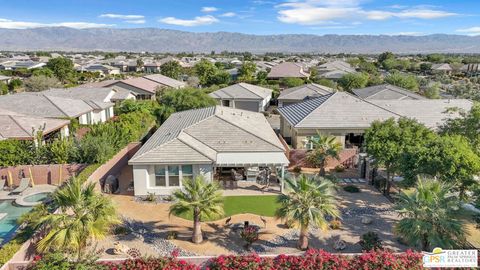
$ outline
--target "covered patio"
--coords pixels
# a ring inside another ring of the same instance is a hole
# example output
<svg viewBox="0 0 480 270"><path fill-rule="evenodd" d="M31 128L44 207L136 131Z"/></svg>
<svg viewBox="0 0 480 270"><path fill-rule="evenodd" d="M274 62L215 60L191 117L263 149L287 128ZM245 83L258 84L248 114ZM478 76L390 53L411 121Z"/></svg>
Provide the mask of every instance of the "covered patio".
<svg viewBox="0 0 480 270"><path fill-rule="evenodd" d="M214 166L214 170L213 180L218 181L225 191L224 194L239 195L250 195L258 193L282 193L284 186L285 167L290 163L283 152L245 152L243 153L218 153L216 162Z"/></svg>

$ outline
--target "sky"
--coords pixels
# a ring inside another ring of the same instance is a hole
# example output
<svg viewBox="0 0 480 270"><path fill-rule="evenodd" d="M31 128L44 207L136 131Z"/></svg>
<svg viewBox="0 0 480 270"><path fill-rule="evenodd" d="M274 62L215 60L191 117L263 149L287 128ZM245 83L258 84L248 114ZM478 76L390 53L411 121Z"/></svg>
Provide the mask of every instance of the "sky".
<svg viewBox="0 0 480 270"><path fill-rule="evenodd" d="M382 1L370 0L127 0L0 0L0 28L14 28L19 29L52 26L64 26L82 29L99 27L122 28L138 28L149 27L171 29L195 32L213 32L222 31L252 34L348 34L423 35L439 33L453 34L480 35L480 0L440 0L434 1L386 0Z"/></svg>

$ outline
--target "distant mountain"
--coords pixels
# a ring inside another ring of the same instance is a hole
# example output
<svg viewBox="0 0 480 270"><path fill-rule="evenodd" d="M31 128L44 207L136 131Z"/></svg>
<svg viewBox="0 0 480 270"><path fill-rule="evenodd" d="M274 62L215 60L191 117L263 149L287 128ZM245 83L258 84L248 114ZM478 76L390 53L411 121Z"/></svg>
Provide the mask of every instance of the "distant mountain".
<svg viewBox="0 0 480 270"><path fill-rule="evenodd" d="M33 50L91 51L95 50L110 51L122 51L177 52L209 52L213 50L218 52L226 50L231 51L248 51L257 53L272 52L360 53L377 53L385 51L391 51L397 53L430 53L434 52L451 53L480 53L480 36L472 37L473 36L437 34L424 36L353 35L317 35L295 34L273 35L254 35L224 32L204 33L198 33L152 28L120 29L101 28L95 29L76 29L61 27L49 27L45 28L25 29L0 29L0 50L12 50L16 51Z"/></svg>

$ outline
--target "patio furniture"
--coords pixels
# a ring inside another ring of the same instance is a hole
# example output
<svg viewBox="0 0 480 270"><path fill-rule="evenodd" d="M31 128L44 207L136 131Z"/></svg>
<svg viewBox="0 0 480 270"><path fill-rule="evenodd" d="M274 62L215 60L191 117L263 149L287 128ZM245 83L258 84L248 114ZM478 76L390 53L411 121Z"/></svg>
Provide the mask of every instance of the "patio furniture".
<svg viewBox="0 0 480 270"><path fill-rule="evenodd" d="M234 180L243 180L243 175L239 173L236 173L238 172L234 169L231 169L231 179Z"/></svg>
<svg viewBox="0 0 480 270"><path fill-rule="evenodd" d="M0 190L4 190L6 181L5 179L0 179Z"/></svg>
<svg viewBox="0 0 480 270"><path fill-rule="evenodd" d="M16 194L20 194L28 188L30 183L30 178L22 178L18 187L11 192L11 193Z"/></svg>
<svg viewBox="0 0 480 270"><path fill-rule="evenodd" d="M247 169L247 174L246 172L247 176L246 174L247 181L256 181L258 173L259 173L259 168L257 167L251 167Z"/></svg>

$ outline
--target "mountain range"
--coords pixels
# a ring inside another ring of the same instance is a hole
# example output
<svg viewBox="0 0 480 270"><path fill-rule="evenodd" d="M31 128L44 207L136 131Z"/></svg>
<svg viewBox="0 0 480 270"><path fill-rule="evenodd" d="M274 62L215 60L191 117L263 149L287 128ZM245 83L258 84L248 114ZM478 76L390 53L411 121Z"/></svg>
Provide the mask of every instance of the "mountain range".
<svg viewBox="0 0 480 270"><path fill-rule="evenodd" d="M258 35L224 32L212 32L200 33L154 28L140 28L128 29L106 28L78 29L63 27L46 27L44 28L20 29L0 29L0 50L9 51L47 50L52 51L125 51L140 52L144 51L153 52L189 52L234 51L238 52L249 51L255 53L275 52L296 53L377 53L388 51L399 53L480 53L480 36L474 36L439 34L420 36L388 35L322 35L298 34Z"/></svg>

